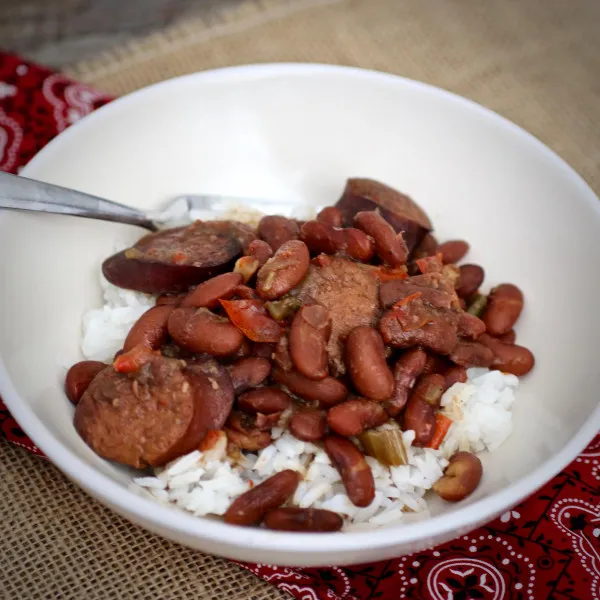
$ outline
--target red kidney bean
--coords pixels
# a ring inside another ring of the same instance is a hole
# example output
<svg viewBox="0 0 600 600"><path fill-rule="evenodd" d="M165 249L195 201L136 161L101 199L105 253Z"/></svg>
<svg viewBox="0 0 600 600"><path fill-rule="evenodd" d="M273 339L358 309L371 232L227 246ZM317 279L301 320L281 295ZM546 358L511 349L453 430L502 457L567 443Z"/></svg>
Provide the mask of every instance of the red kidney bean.
<svg viewBox="0 0 600 600"><path fill-rule="evenodd" d="M444 375L446 382L446 390L456 383L465 383L467 380L467 375L465 367L456 365L448 368L444 373Z"/></svg>
<svg viewBox="0 0 600 600"><path fill-rule="evenodd" d="M253 355L257 357L265 358L270 360L273 356L274 351L275 353L276 344L272 343L254 343L253 348ZM281 336L280 340L284 338L286 336Z"/></svg>
<svg viewBox="0 0 600 600"><path fill-rule="evenodd" d="M304 306L297 311L291 325L289 341L289 349L292 362L299 373L310 379L319 380L325 378L328 374L328 362L327 345L331 332L332 325L331 318L327 309L319 305Z"/></svg>
<svg viewBox="0 0 600 600"><path fill-rule="evenodd" d="M375 252L382 261L394 267L405 265L407 261L408 254L408 250L405 242L402 233L397 234L391 225L376 211L364 211L357 213L354 217L354 222L355 226L373 238L375 245Z"/></svg>
<svg viewBox="0 0 600 600"><path fill-rule="evenodd" d="M238 360L228 367L229 372L236 394L246 391L249 388L257 387L265 381L271 372L271 362L267 359L254 356L250 356Z"/></svg>
<svg viewBox="0 0 600 600"><path fill-rule="evenodd" d="M126 353L138 345L143 345L152 349L158 349L166 340L168 333L168 321L171 314L174 309L173 305L161 305L152 307L148 310L138 319L129 332L124 342L123 351Z"/></svg>
<svg viewBox="0 0 600 600"><path fill-rule="evenodd" d="M385 347L380 335L374 328L363 326L352 330L347 338L345 349L345 360L348 372L356 389L363 395L374 400L382 401L391 397L394 391L395 382L394 377L386 361Z"/></svg>
<svg viewBox="0 0 600 600"><path fill-rule="evenodd" d="M68 398L74 405L77 405L87 388L98 373L108 366L100 361L80 361L74 365L68 370L65 381L65 391Z"/></svg>
<svg viewBox="0 0 600 600"><path fill-rule="evenodd" d="M272 373L272 378L278 383L287 387L293 394L302 398L307 401L318 401L322 407L329 407L345 400L348 394L348 390L342 382L332 377L327 377L321 380L311 380L294 371L286 372L280 368L274 367Z"/></svg>
<svg viewBox="0 0 600 600"><path fill-rule="evenodd" d="M448 465L445 470L444 474L432 487L434 491L443 499L450 502L457 502L469 496L478 486L483 473L483 469L480 459L474 454L467 452L459 452L451 457Z"/></svg>
<svg viewBox="0 0 600 600"><path fill-rule="evenodd" d="M203 307L213 309L219 307L219 299L228 299L233 297L237 285L242 284L242 275L238 273L225 273L207 280L200 284L187 295L182 301L181 306L188 307Z"/></svg>
<svg viewBox="0 0 600 600"><path fill-rule="evenodd" d="M486 331L486 325L480 318L463 311L458 313L457 332L460 337L465 337L473 339L476 339Z"/></svg>
<svg viewBox="0 0 600 600"><path fill-rule="evenodd" d="M446 264L456 264L466 255L470 248L469 244L465 241L461 240L451 240L438 245L436 252L441 254L443 263Z"/></svg>
<svg viewBox="0 0 600 600"><path fill-rule="evenodd" d="M329 206L321 210L317 215L316 220L332 227L337 228L343 228L343 217L341 212L338 208L333 206Z"/></svg>
<svg viewBox="0 0 600 600"><path fill-rule="evenodd" d="M270 215L262 218L259 223L258 228L259 237L267 243L275 253L285 243L299 238L299 228L297 223L293 220L282 216L274 215Z"/></svg>
<svg viewBox="0 0 600 600"><path fill-rule="evenodd" d="M281 416L281 412L276 412L267 414L259 413L255 414L255 423L256 427L262 431L271 431L273 427L278 426Z"/></svg>
<svg viewBox="0 0 600 600"><path fill-rule="evenodd" d="M296 471L284 470L274 475L265 481L241 495L233 502L225 514L224 519L226 523L238 525L255 525L260 523L268 511L275 509L285 503L294 493L300 480L300 476Z"/></svg>
<svg viewBox="0 0 600 600"><path fill-rule="evenodd" d="M324 443L325 449L332 463L339 472L350 501L355 505L361 507L367 506L373 501L375 494L375 486L373 474L361 451L347 438L334 434L324 437Z"/></svg>
<svg viewBox="0 0 600 600"><path fill-rule="evenodd" d="M264 525L269 529L285 531L302 532L333 532L341 530L343 523L343 518L338 514L329 510L309 508L287 507L282 507L268 512L264 519Z"/></svg>
<svg viewBox="0 0 600 600"><path fill-rule="evenodd" d="M204 308L181 307L173 310L168 321L168 330L171 336L178 344L194 353L206 353L216 356L227 356L235 353L243 343L243 335L228 319L219 316Z"/></svg>
<svg viewBox="0 0 600 600"><path fill-rule="evenodd" d="M188 294L163 294L158 296L156 300L156 306L171 305L178 306L183 299Z"/></svg>
<svg viewBox="0 0 600 600"><path fill-rule="evenodd" d="M490 367L494 358L493 352L487 347L478 341L477 342L461 340L457 344L454 349L449 355L450 360L456 364L466 367Z"/></svg>
<svg viewBox="0 0 600 600"><path fill-rule="evenodd" d="M235 296L241 299L248 300L255 300L259 299L259 298L255 291L251 287L241 284L235 287L234 296Z"/></svg>
<svg viewBox="0 0 600 600"><path fill-rule="evenodd" d="M307 221L301 228L301 238L313 254L336 254L341 253L362 262L367 262L372 258L374 251L374 244L371 238L362 231L354 228L339 229L319 221Z"/></svg>
<svg viewBox="0 0 600 600"><path fill-rule="evenodd" d="M288 423L288 427L293 436L301 440L309 442L313 442L322 439L326 433L327 425L326 414L324 411L312 408L302 408L292 415Z"/></svg>
<svg viewBox="0 0 600 600"><path fill-rule="evenodd" d="M257 422L259 415L248 415L239 411L233 410L229 415L224 429L227 434L229 442L240 449L250 451L258 451L270 445L272 441L270 430L273 425L272 423L268 423L265 431L264 422L260 427Z"/></svg>
<svg viewBox="0 0 600 600"><path fill-rule="evenodd" d="M282 333L281 326L267 314L264 304L261 300L221 300L220 303L233 325L248 338L255 342L276 343L279 339Z"/></svg>
<svg viewBox="0 0 600 600"><path fill-rule="evenodd" d="M237 351L233 354L226 357L231 361L237 361L237 360L252 356L253 351L252 344L248 338L244 337L240 346Z"/></svg>
<svg viewBox="0 0 600 600"><path fill-rule="evenodd" d="M364 430L380 426L387 421L388 416L382 404L368 400L358 398L354 398L341 403L331 408L327 414L327 422L331 430L346 437L357 436L361 434Z"/></svg>
<svg viewBox="0 0 600 600"><path fill-rule="evenodd" d="M483 268L478 265L472 264L467 264L460 266L460 285L456 290L457 295L462 298L468 298L474 294L479 289L483 282L485 274Z"/></svg>
<svg viewBox="0 0 600 600"><path fill-rule="evenodd" d="M273 256L273 250L270 245L266 242L262 240L255 240L251 242L248 248L248 256L255 258L259 261L259 266L263 266L267 261L267 260Z"/></svg>
<svg viewBox="0 0 600 600"><path fill-rule="evenodd" d="M428 354L425 366L422 371L421 375L427 375L436 373L441 374L445 372L445 371L451 364L446 358L435 354Z"/></svg>
<svg viewBox="0 0 600 600"><path fill-rule="evenodd" d="M519 345L505 343L487 334L485 334L478 340L489 348L493 355L493 359L491 363L491 368L497 370L507 373L511 373L517 376L523 376L532 370L535 364L535 357L529 349Z"/></svg>
<svg viewBox="0 0 600 600"><path fill-rule="evenodd" d="M409 398L405 408L403 417L405 430L415 430L415 435L414 446L426 446L432 440L435 430L436 418L436 414L440 401L442 395L446 388L446 381L443 375L437 374L430 374L422 378L416 386Z"/></svg>
<svg viewBox="0 0 600 600"><path fill-rule="evenodd" d="M509 344L515 344L516 342L516 333L514 329L511 329L510 331L502 335L498 336L493 336L495 337L500 341Z"/></svg>
<svg viewBox="0 0 600 600"><path fill-rule="evenodd" d="M263 387L248 391L239 396L237 402L238 408L243 411L252 414L259 413L268 414L276 412L281 412L290 407L292 402L290 396L280 389L273 387Z"/></svg>
<svg viewBox="0 0 600 600"><path fill-rule="evenodd" d="M524 300L523 295L519 288L511 284L503 284L494 288L488 296L488 301L483 313L482 318L490 334L499 336L507 333L511 330L518 319L523 308Z"/></svg>
<svg viewBox="0 0 600 600"><path fill-rule="evenodd" d="M275 255L264 264L258 272L256 290L260 297L269 300L273 300L287 293L301 281L307 273L310 261L310 256L305 243L296 239L285 243L276 251Z"/></svg>
<svg viewBox="0 0 600 600"><path fill-rule="evenodd" d="M409 394L425 367L427 359L427 353L422 349L417 347L405 351L396 362L394 366L394 371L395 386L394 393L386 403L385 408L390 416L397 416L402 410L406 404Z"/></svg>
<svg viewBox="0 0 600 600"><path fill-rule="evenodd" d="M464 311L466 311L468 307L468 306L465 299L463 298L459 298L460 308Z"/></svg>

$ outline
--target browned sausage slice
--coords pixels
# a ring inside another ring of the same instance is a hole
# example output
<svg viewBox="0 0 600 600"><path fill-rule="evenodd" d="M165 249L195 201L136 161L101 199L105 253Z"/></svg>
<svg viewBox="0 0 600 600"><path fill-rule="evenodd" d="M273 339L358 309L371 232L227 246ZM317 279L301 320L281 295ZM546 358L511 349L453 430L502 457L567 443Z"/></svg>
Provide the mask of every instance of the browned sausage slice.
<svg viewBox="0 0 600 600"><path fill-rule="evenodd" d="M193 387L185 375L180 361L153 356L139 371L130 374L118 373L109 365L94 378L79 402L75 412L74 425L80 436L99 455L110 460L140 468L162 464L162 459L185 435L194 418L195 410L195 399Z"/></svg>
<svg viewBox="0 0 600 600"><path fill-rule="evenodd" d="M155 294L185 291L190 287L220 273L231 270L236 259L255 236L252 230L246 225L232 221L197 222L189 226L170 229L147 235L141 239L132 247L116 254L105 260L102 266L103 273L107 280L119 287Z"/></svg>
<svg viewBox="0 0 600 600"><path fill-rule="evenodd" d="M358 178L353 178L348 180L342 196L335 206L340 210L347 225L351 224L355 215L359 212L378 209L380 213L394 228L398 233L403 231L403 236L409 251L416 247L421 241L427 232L432 230L432 224L425 212L411 198L388 186L375 180Z"/></svg>

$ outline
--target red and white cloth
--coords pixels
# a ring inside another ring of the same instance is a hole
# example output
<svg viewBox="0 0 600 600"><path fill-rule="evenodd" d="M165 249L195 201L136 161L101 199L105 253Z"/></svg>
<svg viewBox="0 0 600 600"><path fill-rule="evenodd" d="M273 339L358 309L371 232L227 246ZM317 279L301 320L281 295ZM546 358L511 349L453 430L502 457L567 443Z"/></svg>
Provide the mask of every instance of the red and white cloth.
<svg viewBox="0 0 600 600"><path fill-rule="evenodd" d="M365 600L395 598L411 598L421 600L515 599L522 600L591 600L600 598L600 434L585 451L568 467L530 498L496 520L466 536L433 549L383 562L356 566L296 569L269 565L241 564L245 568L300 600ZM16 173L51 139L70 125L113 98L48 69L29 63L14 55L0 53L0 170ZM7 439L39 455L44 456L21 429L0 400L0 429Z"/></svg>

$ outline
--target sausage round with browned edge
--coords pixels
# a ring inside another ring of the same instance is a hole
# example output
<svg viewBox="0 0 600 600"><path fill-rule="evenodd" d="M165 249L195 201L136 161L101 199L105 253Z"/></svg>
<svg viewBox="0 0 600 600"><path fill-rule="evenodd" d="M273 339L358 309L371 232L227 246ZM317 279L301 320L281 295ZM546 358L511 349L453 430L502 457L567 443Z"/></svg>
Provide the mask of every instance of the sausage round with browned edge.
<svg viewBox="0 0 600 600"><path fill-rule="evenodd" d="M241 255L245 244L249 243L255 236L251 228L246 225L232 221L218 221L204 222L198 221L189 226L165 230L145 236L132 247L116 254L105 260L102 266L103 273L107 280L116 286L152 294L161 294L185 291L191 286L231 269L237 257Z"/></svg>

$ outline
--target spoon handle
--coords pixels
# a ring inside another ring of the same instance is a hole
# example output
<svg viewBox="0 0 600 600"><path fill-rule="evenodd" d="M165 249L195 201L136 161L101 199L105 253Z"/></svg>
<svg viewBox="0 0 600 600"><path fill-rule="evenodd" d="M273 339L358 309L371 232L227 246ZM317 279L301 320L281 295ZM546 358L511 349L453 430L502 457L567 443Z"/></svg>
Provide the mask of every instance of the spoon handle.
<svg viewBox="0 0 600 600"><path fill-rule="evenodd" d="M121 204L77 191L22 177L0 172L0 208L52 213L90 218L140 226L151 231L156 231L158 227L143 212Z"/></svg>

